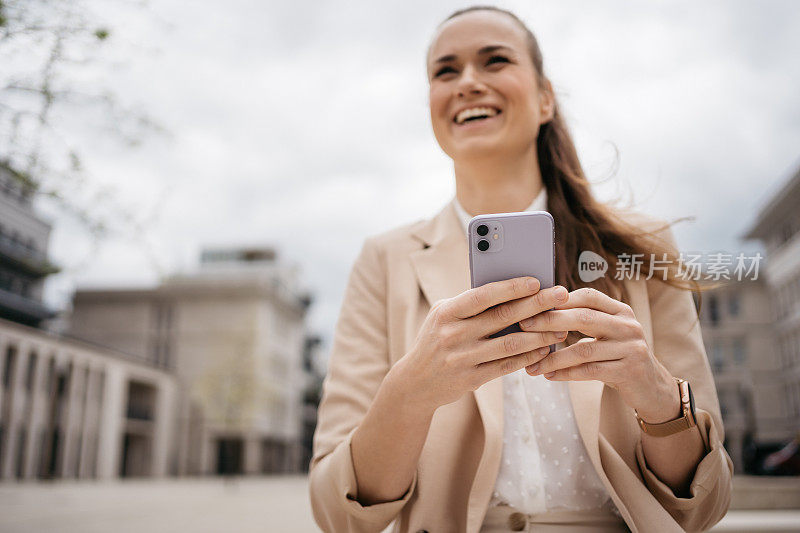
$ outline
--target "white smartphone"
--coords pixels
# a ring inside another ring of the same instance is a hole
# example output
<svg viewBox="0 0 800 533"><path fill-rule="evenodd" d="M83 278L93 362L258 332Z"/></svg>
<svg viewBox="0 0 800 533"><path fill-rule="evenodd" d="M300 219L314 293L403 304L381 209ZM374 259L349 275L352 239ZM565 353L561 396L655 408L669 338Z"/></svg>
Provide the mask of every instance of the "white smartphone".
<svg viewBox="0 0 800 533"><path fill-rule="evenodd" d="M532 276L538 279L542 289L555 286L555 238L553 217L547 211L529 211L523 212L479 215L471 219L468 228L469 254L472 288L478 287L487 283L525 276ZM496 337L521 330L517 322L490 337ZM551 345L551 351L555 351L555 345Z"/></svg>

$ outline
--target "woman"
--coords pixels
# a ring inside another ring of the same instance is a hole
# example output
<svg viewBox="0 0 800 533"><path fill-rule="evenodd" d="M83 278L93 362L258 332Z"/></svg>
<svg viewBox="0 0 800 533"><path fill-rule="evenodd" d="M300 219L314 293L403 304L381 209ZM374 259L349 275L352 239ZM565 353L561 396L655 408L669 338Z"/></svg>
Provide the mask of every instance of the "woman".
<svg viewBox="0 0 800 533"><path fill-rule="evenodd" d="M609 275L587 284L579 279L576 262L581 250L591 250L605 257L613 274L619 254L662 252L675 259L675 243L667 226L639 214L617 212L593 199L543 67L535 37L515 15L499 9L482 7L456 12L439 27L427 54L431 119L438 143L454 162L457 197L434 217L367 240L352 270L336 330L315 437L310 476L311 503L317 523L326 531L381 531L396 518L395 531L675 531L708 529L726 513L730 497L732 464L722 446L722 423L692 299L671 266L664 281L647 262L638 278L619 281ZM466 224L472 215L547 208L556 220L557 287L542 290L534 278L520 278L469 290ZM517 321L524 331L499 338L487 336ZM692 406L686 386L675 378L687 381L695 394Z"/></svg>

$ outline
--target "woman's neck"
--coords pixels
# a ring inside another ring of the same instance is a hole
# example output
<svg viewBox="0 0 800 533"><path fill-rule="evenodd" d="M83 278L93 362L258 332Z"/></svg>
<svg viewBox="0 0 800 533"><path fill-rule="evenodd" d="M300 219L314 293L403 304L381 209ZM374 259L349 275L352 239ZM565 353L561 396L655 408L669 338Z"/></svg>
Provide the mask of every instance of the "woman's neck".
<svg viewBox="0 0 800 533"><path fill-rule="evenodd" d="M466 212L473 216L480 214L524 211L540 193L543 185L536 150L528 150L523 157L486 158L455 161L456 193L459 202Z"/></svg>

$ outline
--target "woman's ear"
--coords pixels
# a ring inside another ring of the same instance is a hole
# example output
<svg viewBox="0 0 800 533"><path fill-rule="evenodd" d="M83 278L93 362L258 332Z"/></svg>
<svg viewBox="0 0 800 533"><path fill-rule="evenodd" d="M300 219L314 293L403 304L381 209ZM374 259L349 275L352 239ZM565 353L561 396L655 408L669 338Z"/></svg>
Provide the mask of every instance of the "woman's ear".
<svg viewBox="0 0 800 533"><path fill-rule="evenodd" d="M540 110L540 124L545 124L552 120L554 116L555 104L555 99L551 81L545 78L539 92Z"/></svg>

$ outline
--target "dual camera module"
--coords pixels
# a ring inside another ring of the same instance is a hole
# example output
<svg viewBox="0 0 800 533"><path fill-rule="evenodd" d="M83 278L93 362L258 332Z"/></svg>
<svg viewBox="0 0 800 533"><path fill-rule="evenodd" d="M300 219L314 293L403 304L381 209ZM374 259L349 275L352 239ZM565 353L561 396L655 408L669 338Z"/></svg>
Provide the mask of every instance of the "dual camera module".
<svg viewBox="0 0 800 533"><path fill-rule="evenodd" d="M481 224L475 229L479 236L483 237L487 235L489 231L488 225ZM486 251L489 249L490 245L489 241L485 239L478 240L477 246L480 251Z"/></svg>

